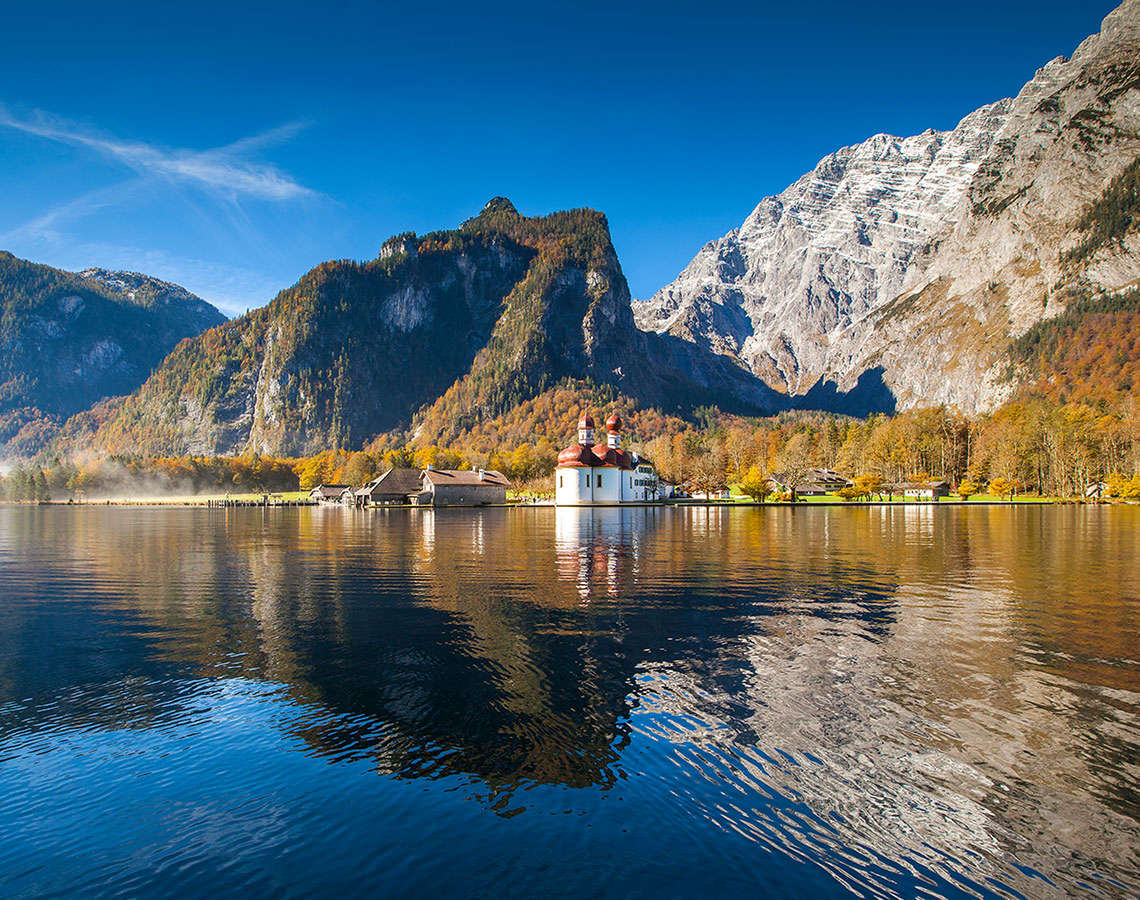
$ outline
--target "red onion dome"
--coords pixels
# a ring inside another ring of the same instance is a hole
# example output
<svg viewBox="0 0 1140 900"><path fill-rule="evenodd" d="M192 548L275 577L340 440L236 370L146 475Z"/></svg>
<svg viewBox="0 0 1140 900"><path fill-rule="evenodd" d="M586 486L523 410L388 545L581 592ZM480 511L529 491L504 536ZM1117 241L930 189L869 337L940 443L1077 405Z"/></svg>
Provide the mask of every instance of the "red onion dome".
<svg viewBox="0 0 1140 900"><path fill-rule="evenodd" d="M614 433L620 432L623 424L620 416L617 412L613 412L606 421L606 427L609 432Z"/></svg>
<svg viewBox="0 0 1140 900"><path fill-rule="evenodd" d="M587 414L583 414L578 423L578 429L592 429L595 427L595 423L591 415Z"/></svg>
<svg viewBox="0 0 1140 900"><path fill-rule="evenodd" d="M562 450L558 456L558 467L573 466L593 466L597 464L591 449L577 444L575 444Z"/></svg>
<svg viewBox="0 0 1140 900"><path fill-rule="evenodd" d="M622 450L609 447L592 447L588 451L594 458L591 464L595 466L609 466L621 469L630 469L634 468L631 455Z"/></svg>

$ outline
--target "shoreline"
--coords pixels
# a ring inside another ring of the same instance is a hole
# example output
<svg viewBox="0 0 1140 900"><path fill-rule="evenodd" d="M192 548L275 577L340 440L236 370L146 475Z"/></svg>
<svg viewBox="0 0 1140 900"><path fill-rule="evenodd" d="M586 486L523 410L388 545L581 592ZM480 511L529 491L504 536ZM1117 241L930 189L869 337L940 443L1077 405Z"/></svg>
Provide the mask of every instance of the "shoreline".
<svg viewBox="0 0 1140 900"><path fill-rule="evenodd" d="M264 502L251 500L219 500L215 498L180 498L152 499L123 498L100 500L0 501L0 507L125 508L179 508L213 510L246 509L280 509L321 508L365 512L417 509L552 509L693 508L763 508L786 509L835 508L894 508L898 507L943 508L1074 506L1133 506L1138 504L1125 500L1088 500L1042 497L1034 497L1011 500L891 500L869 501L818 500L797 502L721 501L683 500L636 503L590 504L557 506L553 501L519 502L500 504L423 506L411 504L396 504L361 508L342 504L295 501Z"/></svg>

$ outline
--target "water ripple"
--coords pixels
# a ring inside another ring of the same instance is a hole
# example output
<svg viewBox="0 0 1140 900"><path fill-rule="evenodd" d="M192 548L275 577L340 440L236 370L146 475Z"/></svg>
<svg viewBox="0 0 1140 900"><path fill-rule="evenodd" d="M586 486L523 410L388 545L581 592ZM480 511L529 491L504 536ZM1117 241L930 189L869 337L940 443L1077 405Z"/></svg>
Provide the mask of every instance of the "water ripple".
<svg viewBox="0 0 1140 900"><path fill-rule="evenodd" d="M517 510L401 512L0 508L0 864L0 893L18 895L405 894L428 882L440 893L693 896L1032 897L1140 895L1140 510Z"/></svg>

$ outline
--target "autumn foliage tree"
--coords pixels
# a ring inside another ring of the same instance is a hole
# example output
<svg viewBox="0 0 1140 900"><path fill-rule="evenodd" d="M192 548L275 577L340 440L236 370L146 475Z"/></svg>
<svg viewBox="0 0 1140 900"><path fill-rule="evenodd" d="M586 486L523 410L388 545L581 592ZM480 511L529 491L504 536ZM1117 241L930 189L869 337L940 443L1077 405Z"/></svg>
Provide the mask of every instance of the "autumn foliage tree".
<svg viewBox="0 0 1140 900"><path fill-rule="evenodd" d="M755 466L751 466L740 483L740 488L745 495L756 501L763 502L771 495L772 491L770 480Z"/></svg>
<svg viewBox="0 0 1140 900"><path fill-rule="evenodd" d="M956 492L960 499L964 501L968 500L970 496L978 493L979 488L974 482L967 478L960 481L957 487Z"/></svg>
<svg viewBox="0 0 1140 900"><path fill-rule="evenodd" d="M992 480L989 484L989 490L991 494L1001 497L1006 497L1011 501L1019 488L1019 484L1016 479L1010 479L1003 477L999 477Z"/></svg>

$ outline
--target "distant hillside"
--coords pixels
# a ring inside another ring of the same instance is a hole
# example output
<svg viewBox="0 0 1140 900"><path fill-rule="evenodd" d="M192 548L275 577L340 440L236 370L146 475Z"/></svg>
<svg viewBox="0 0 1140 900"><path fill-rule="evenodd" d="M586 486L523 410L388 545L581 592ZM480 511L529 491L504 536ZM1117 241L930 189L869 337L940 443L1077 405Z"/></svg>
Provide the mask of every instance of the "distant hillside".
<svg viewBox="0 0 1140 900"><path fill-rule="evenodd" d="M323 262L265 307L180 345L137 393L121 404L94 432L93 444L105 452L210 453L246 451L299 454L336 446L359 447L381 433L410 426L422 441L445 441L505 413L569 377L612 386L647 403L670 407L712 402L749 411L763 411L776 395L737 366L676 339L643 334L633 324L628 288L615 255L604 215L584 208L535 218L521 216L509 202L499 197L457 229L420 236L404 233L385 242L376 260Z"/></svg>
<svg viewBox="0 0 1140 900"><path fill-rule="evenodd" d="M727 413L768 414L794 409L863 414L942 404L966 415L985 414L1022 392L1116 404L1133 397L1140 351L1133 291L1140 280L1140 0L1125 0L1072 55L1047 63L1016 95L979 108L952 130L899 138L881 134L835 152L778 196L763 199L740 228L705 246L677 279L646 302L633 303L603 214L586 208L528 218L502 197L453 230L392 237L370 261L324 261L262 308L231 322L181 290L137 275L90 270L79 276L0 257L0 285L6 285L0 377L0 438L10 453L51 449L126 454L313 454L325 449L407 444L490 448L499 434L516 442L561 441L578 406L600 397L630 410L630 422L672 428L667 420L712 405Z"/></svg>
<svg viewBox="0 0 1140 900"><path fill-rule="evenodd" d="M94 269L76 274L22 260L0 250L0 444L15 452L40 447L61 418L83 410L108 397L127 393L137 388L178 342L226 320L222 313L181 287L133 273Z"/></svg>
<svg viewBox="0 0 1140 900"><path fill-rule="evenodd" d="M601 411L619 409L623 416L625 439L638 446L659 435L681 433L689 425L685 420L642 405L638 399L622 393L614 385L599 385L586 380L566 379L561 382L493 417L485 418L469 428L450 428L442 441L422 428L416 429L415 445L426 446L434 443L488 456L505 449L531 444L557 452L576 431L576 424L583 410ZM405 431L381 435L369 448L375 451L404 446L409 436Z"/></svg>
<svg viewBox="0 0 1140 900"><path fill-rule="evenodd" d="M166 309L172 322L184 322L186 328L197 329L196 334L227 319L216 308L181 286L136 272L90 267L78 273L81 278L100 284L118 296L125 297L137 305L152 310Z"/></svg>

